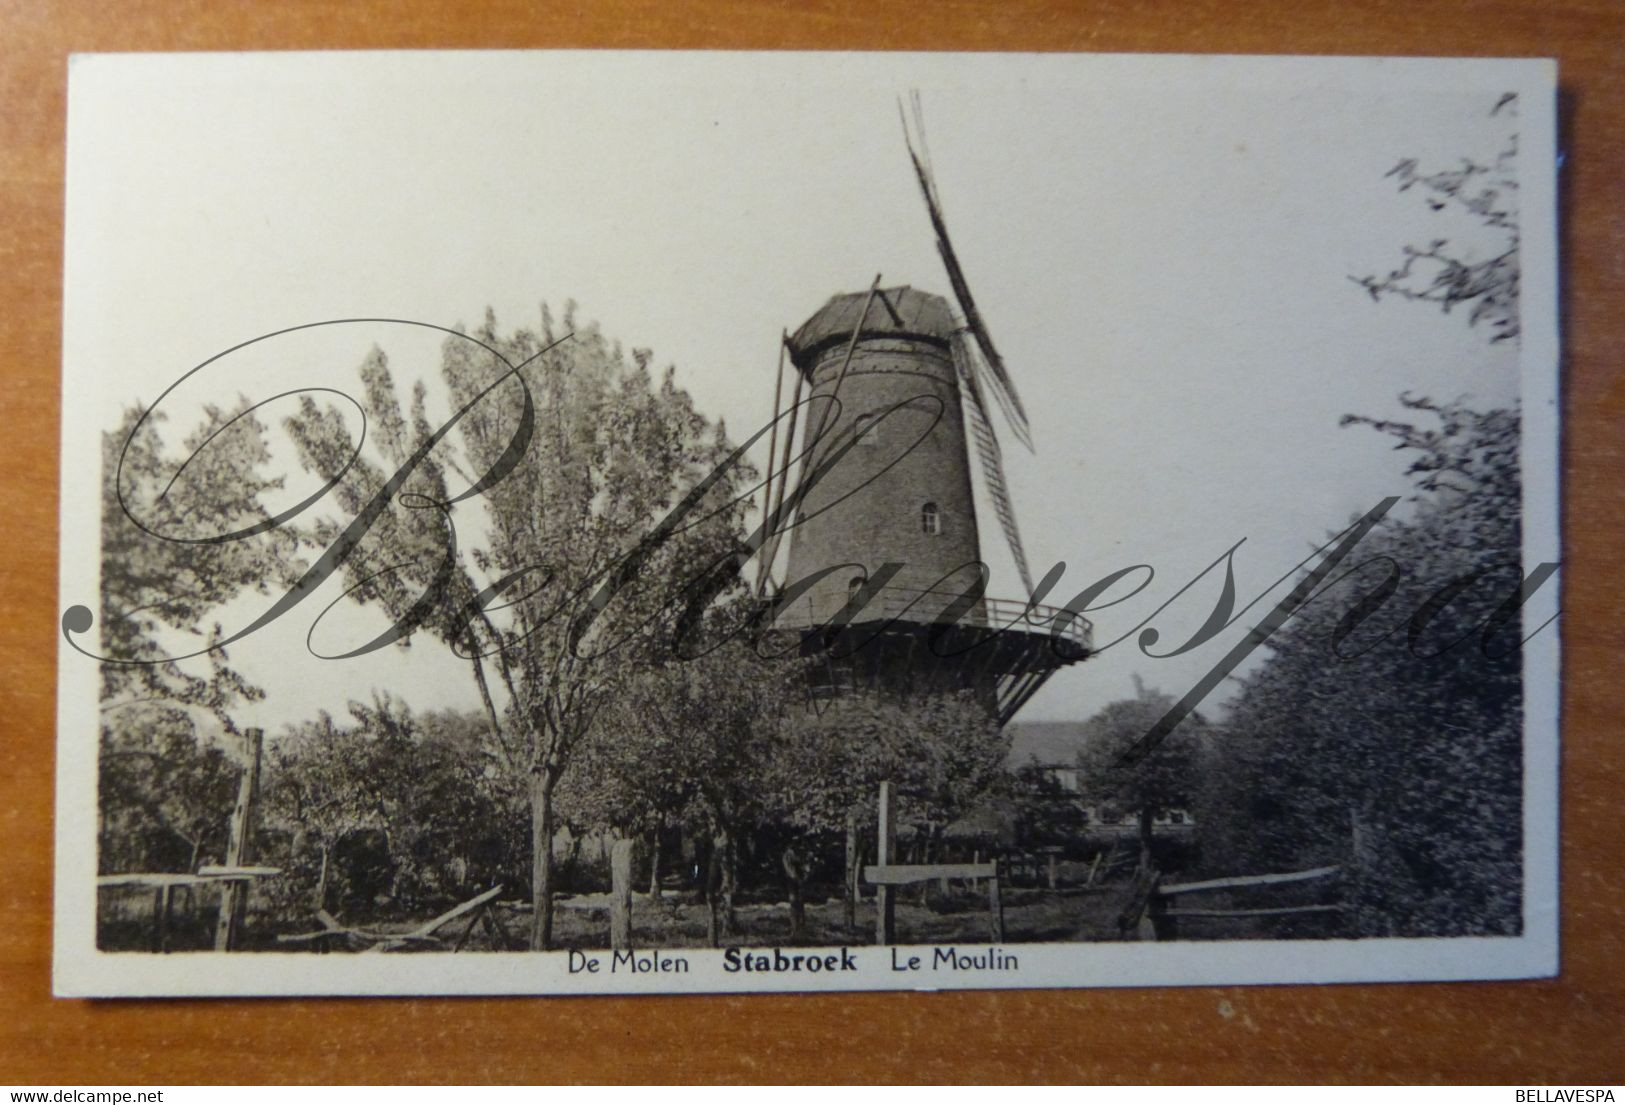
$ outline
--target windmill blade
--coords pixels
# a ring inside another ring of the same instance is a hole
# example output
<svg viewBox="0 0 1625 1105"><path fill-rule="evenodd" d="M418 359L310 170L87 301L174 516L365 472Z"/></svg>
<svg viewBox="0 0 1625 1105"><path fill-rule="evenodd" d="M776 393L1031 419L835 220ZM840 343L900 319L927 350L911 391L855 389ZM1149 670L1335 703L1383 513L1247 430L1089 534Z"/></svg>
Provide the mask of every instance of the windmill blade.
<svg viewBox="0 0 1625 1105"><path fill-rule="evenodd" d="M1026 414L1007 371L977 308L950 239L937 195L933 175L915 148L915 140L904 117L905 141L937 240L936 245L963 315L989 369L989 388L1017 437L1031 452L1033 445ZM924 145L923 121L915 100L916 124L922 149Z"/></svg>
<svg viewBox="0 0 1625 1105"><path fill-rule="evenodd" d="M910 103L914 124L914 135L918 135L920 159L923 164L930 187L931 197L937 204L939 212L941 208L940 196L937 196L933 162L931 156L924 123L922 100L918 89L910 89ZM909 132L905 120L905 139Z"/></svg>
<svg viewBox="0 0 1625 1105"><path fill-rule="evenodd" d="M973 355L963 337L963 331L956 331L950 343L956 372L961 382L961 394L967 398L964 407L971 436L974 440L984 479L994 504L994 508L1027 594L1033 594L1033 583L1019 533L1002 463L1002 453L984 404Z"/></svg>

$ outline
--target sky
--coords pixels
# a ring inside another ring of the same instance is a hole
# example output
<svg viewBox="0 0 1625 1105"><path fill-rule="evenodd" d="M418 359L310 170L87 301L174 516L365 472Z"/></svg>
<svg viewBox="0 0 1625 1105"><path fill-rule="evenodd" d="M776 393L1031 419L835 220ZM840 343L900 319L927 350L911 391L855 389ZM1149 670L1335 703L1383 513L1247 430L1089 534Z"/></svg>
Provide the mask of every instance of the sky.
<svg viewBox="0 0 1625 1105"><path fill-rule="evenodd" d="M1490 111L1506 86L1490 65L982 55L332 54L79 57L72 62L64 362L64 601L95 605L93 579L70 567L69 547L93 540L99 433L215 353L271 331L332 318L400 318L456 327L493 310L502 330L538 326L541 305L572 301L609 336L671 365L700 408L742 439L770 419L778 341L835 293L864 290L872 279L949 292L904 147L896 99L919 89L939 191L960 259L1031 418L1034 454L1002 433L1012 496L1035 577L1064 560L1058 600L1132 564L1156 570L1143 592L1094 617L1097 643L1121 638L1231 546L1243 601L1276 583L1326 537L1388 495L1407 493L1406 458L1370 429L1338 427L1344 413L1398 418L1401 391L1503 406L1520 395L1519 348L1424 305L1373 301L1349 278L1392 268L1403 244L1447 237L1471 251L1498 247L1468 220L1436 211L1383 176L1403 156L1432 169L1495 157L1520 120ZM311 620L340 590L328 590L232 650L233 664L268 693L244 721L275 728L388 686L417 708L478 704L466 666L429 641L344 663L314 659L304 647ZM361 357L377 342L402 380L437 377L439 334L357 324L305 333L217 363L175 394L172 426L203 404L311 385L356 390ZM1055 677L1021 714L1022 720L1077 720L1132 692L1134 675L1177 696L1195 682L1252 623L1250 618L1185 657L1156 659L1128 640ZM1154 620L1165 646L1205 621L1219 585L1211 576ZM1019 597L1020 585L990 508L979 519L993 596ZM253 599L224 612L244 625L267 600ZM290 468L290 502L310 478Z"/></svg>

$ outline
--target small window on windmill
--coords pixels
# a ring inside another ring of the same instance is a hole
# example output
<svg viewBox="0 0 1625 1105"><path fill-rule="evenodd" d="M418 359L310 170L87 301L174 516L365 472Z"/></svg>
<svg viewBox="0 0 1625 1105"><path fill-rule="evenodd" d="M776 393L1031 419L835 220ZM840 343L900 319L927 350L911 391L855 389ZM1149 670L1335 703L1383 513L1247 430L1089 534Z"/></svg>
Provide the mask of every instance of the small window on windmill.
<svg viewBox="0 0 1625 1105"><path fill-rule="evenodd" d="M865 447L873 447L879 444L881 431L879 423L872 414L859 414L854 421L854 438L857 445Z"/></svg>
<svg viewBox="0 0 1625 1105"><path fill-rule="evenodd" d="M939 535L941 531L941 519L939 510L935 502L926 502L921 509L921 523L922 531L929 535Z"/></svg>

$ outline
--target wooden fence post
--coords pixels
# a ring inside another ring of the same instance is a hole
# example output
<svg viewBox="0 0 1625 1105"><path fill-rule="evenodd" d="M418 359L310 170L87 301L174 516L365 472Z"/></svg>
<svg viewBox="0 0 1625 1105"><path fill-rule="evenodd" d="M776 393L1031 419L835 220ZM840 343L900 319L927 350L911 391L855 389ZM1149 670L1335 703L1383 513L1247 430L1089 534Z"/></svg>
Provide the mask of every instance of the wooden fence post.
<svg viewBox="0 0 1625 1105"><path fill-rule="evenodd" d="M1160 873L1153 868L1148 870L1144 897L1136 925L1136 936L1140 941L1157 941L1163 939L1166 919L1160 917L1161 877Z"/></svg>
<svg viewBox="0 0 1625 1105"><path fill-rule="evenodd" d="M999 860L995 859L995 873L989 880L989 898L991 933L991 938L994 943L1002 943L1005 938L1005 929L1000 886Z"/></svg>
<svg viewBox="0 0 1625 1105"><path fill-rule="evenodd" d="M247 760L240 781L238 797L232 814L225 866L240 867L251 862L254 810L257 800L263 741L263 729L247 728L244 735L247 748ZM216 928L214 950L229 951L237 946L244 920L249 884L245 879L226 879L222 881L221 906Z"/></svg>
<svg viewBox="0 0 1625 1105"><path fill-rule="evenodd" d="M169 951L171 912L171 889L167 886L161 886L155 891L154 910L154 950L161 953Z"/></svg>
<svg viewBox="0 0 1625 1105"><path fill-rule="evenodd" d="M895 837L891 787L890 782L881 782L878 803L877 866L884 867L892 863ZM882 883L876 887L876 943L883 946L893 944L896 938L895 915L895 895L893 886Z"/></svg>
<svg viewBox="0 0 1625 1105"><path fill-rule="evenodd" d="M845 839L844 904L844 919L849 933L856 933L856 907L861 894L860 887L861 876L860 867L860 840L856 812L848 812Z"/></svg>
<svg viewBox="0 0 1625 1105"><path fill-rule="evenodd" d="M635 841L630 836L616 837L610 851L612 888L611 893L611 925L610 938L611 948L615 950L629 950L632 946L631 910L632 906L632 873Z"/></svg>
<svg viewBox="0 0 1625 1105"><path fill-rule="evenodd" d="M1167 897L1160 893L1160 887L1154 886L1147 905L1146 916L1150 926L1151 938L1157 941L1173 940L1177 938L1176 918L1168 915Z"/></svg>

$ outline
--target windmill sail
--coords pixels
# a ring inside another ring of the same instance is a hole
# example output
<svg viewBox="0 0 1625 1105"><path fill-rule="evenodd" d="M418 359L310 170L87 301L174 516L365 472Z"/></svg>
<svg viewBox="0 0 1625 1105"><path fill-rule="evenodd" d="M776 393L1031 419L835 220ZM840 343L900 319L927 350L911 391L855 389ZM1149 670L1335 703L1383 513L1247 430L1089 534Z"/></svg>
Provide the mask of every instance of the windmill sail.
<svg viewBox="0 0 1625 1105"><path fill-rule="evenodd" d="M977 308L950 240L930 168L917 150L905 116L904 124L905 140L936 237L936 245L969 330L974 337L988 371L989 388L1018 439L1031 451L1033 446L1026 414L1007 371ZM924 149L923 123L916 98L914 103L915 129L919 132L921 148Z"/></svg>
<svg viewBox="0 0 1625 1105"><path fill-rule="evenodd" d="M955 334L951 343L954 364L966 401L964 408L986 483L999 521L1026 591L1030 595L1033 591L1033 584L1014 513L1002 462L1002 453L982 399L978 368L960 330Z"/></svg>

